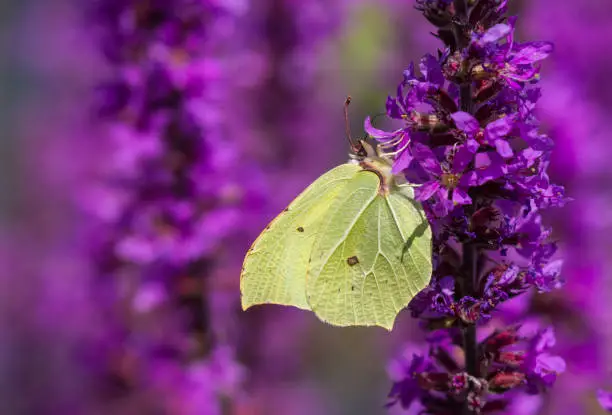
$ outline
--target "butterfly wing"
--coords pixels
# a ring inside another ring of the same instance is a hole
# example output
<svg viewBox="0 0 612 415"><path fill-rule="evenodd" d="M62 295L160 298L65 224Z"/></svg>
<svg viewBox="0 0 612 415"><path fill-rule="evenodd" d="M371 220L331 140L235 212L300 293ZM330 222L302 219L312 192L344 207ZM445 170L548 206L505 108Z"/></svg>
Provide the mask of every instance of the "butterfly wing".
<svg viewBox="0 0 612 415"><path fill-rule="evenodd" d="M431 231L420 204L414 201L411 189L395 187L386 195L379 192L380 178L376 173L364 170L352 177L336 197L320 227L318 235L312 248L306 286L307 300L311 308L320 319L336 326L380 326L390 330L393 326L396 316L420 290L426 286L431 276Z"/></svg>
<svg viewBox="0 0 612 415"><path fill-rule="evenodd" d="M361 168L355 164L343 164L329 171L320 177L307 188L280 214L271 222L255 241L247 253L243 265L240 282L242 306L245 310L254 305L268 303L293 306L304 309L310 309L305 294L305 284L308 260L321 222L336 197L350 180Z"/></svg>

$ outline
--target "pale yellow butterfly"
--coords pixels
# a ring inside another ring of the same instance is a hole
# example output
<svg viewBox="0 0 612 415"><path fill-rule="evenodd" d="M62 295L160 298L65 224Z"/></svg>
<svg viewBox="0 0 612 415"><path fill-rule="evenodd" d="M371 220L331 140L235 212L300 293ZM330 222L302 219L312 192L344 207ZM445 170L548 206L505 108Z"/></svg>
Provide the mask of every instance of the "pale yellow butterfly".
<svg viewBox="0 0 612 415"><path fill-rule="evenodd" d="M280 304L313 311L319 319L336 326L380 326L391 331L397 315L419 291L429 283L432 271L431 256L431 230L420 203L414 200L413 189L403 176L392 175L390 158L362 140L349 161L327 172L317 179L265 228L248 251L242 269L240 284L243 310L257 304Z"/></svg>

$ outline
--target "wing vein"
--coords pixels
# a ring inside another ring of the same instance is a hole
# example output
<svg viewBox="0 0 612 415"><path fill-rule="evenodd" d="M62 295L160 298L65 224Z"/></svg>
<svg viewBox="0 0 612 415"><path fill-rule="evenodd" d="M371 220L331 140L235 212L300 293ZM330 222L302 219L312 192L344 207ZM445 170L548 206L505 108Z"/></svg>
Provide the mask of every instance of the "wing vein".
<svg viewBox="0 0 612 415"><path fill-rule="evenodd" d="M347 229L342 235L339 239L339 242L335 246L330 249L328 254L325 258L321 263L325 264L342 243L344 243L349 234L354 226L361 216L365 211L372 203L376 198L376 194L374 194L370 200L366 203L365 203L363 208L359 210L351 222ZM359 188L354 191L350 193L348 197L344 198L344 200L350 199L353 195L359 191L364 190L370 190L366 188Z"/></svg>
<svg viewBox="0 0 612 415"><path fill-rule="evenodd" d="M396 221L396 225L398 223L397 216L393 208L393 207L389 197L387 200L387 204L388 204L390 208L395 221ZM429 256L421 250L420 246L416 245L415 248L418 252L423 258L428 258ZM402 237L403 238L405 237L402 233L401 229L398 224L398 228ZM424 221L427 219L425 219L421 217L419 218ZM408 200L410 204L412 202L409 198ZM400 196L404 198L406 197L404 196ZM408 235L407 237L406 235L406 241L407 239Z"/></svg>
<svg viewBox="0 0 612 415"><path fill-rule="evenodd" d="M391 268L393 272L398 289L400 288L400 284L399 279L394 266L392 264L388 257L382 252L380 254L387 262ZM391 296L394 308L396 312L402 309L404 307L398 307L395 301L395 300L394 296Z"/></svg>
<svg viewBox="0 0 612 415"><path fill-rule="evenodd" d="M376 267L375 265L378 259L378 255L380 252L380 236L381 228L380 224L381 218L381 206L379 203L378 208L378 217L377 221L378 223L377 236L379 245L377 254L374 263L372 275L374 276L374 280L376 284L379 295L380 302L381 306L381 310L384 318L385 313L384 312L384 300L376 272ZM375 317L377 320L379 318Z"/></svg>
<svg viewBox="0 0 612 415"><path fill-rule="evenodd" d="M389 200L386 199L387 204L391 212L393 219L393 221L399 232L403 242L406 243L407 241L407 237L405 238L398 221L397 217L393 208ZM416 284L406 275L406 280L409 286L411 286L414 294L421 290L417 290ZM418 266L409 248L408 253L414 266L414 270L418 273Z"/></svg>

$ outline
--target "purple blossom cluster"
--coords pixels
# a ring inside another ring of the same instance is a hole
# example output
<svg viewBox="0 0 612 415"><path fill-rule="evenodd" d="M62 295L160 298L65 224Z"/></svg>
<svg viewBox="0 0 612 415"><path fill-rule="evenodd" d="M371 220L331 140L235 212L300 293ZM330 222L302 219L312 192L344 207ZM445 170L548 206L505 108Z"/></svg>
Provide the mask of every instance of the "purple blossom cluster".
<svg viewBox="0 0 612 415"><path fill-rule="evenodd" d="M446 45L436 56L426 55L419 64L419 74L413 64L408 67L395 95L387 99L387 116L403 123L402 127L389 132L376 129L368 118L364 125L370 136L378 140L383 151L394 158L394 171L405 175L416 186L415 195L423 204L434 232L434 270L431 284L412 301L409 307L425 328L430 331L428 352L406 360L403 376L396 377L390 402L420 414L493 413L506 410L517 394L535 394L545 391L565 368L564 360L548 351L556 343L552 328L544 327L529 335L522 333L520 325L497 330L485 338L478 338L477 328L483 326L500 304L528 291L548 292L563 285L560 275L562 260L556 259L557 245L551 238L551 230L543 224L541 211L551 207L562 207L567 201L562 187L551 182L547 173L553 141L542 132L534 111L539 96L539 64L554 49L549 42L518 42L515 38L516 17L505 17L508 0L481 0L476 2L441 0L420 0L416 6L438 30L437 35Z"/></svg>
<svg viewBox="0 0 612 415"><path fill-rule="evenodd" d="M88 201L94 206L99 224L92 252L100 278L113 294L109 311L122 327L110 342L108 353L117 356L119 369L112 375L126 385L160 381L150 387L167 390L185 384L179 400L182 409L167 409L174 413L218 413L216 397L234 389L224 378L238 383L240 371L227 348L214 338L215 327L210 318L213 290L209 277L222 254L223 243L244 228L242 210L255 196L240 178L245 172L235 167L240 156L234 136L226 118L232 95L231 70L236 46L230 41L243 13L239 2L180 0L148 1L100 0L91 12L98 31L102 51L112 72L107 81L99 86L97 112L107 123L113 147L98 187ZM168 383L178 370L181 379ZM205 406L198 397L211 397ZM187 409L190 400L196 402ZM181 369L186 362L192 365Z"/></svg>

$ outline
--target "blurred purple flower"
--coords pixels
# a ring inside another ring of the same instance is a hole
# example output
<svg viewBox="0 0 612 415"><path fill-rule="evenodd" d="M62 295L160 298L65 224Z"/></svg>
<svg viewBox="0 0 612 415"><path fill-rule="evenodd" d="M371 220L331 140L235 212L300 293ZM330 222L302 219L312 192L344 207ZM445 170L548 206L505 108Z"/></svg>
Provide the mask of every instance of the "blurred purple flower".
<svg viewBox="0 0 612 415"><path fill-rule="evenodd" d="M389 401L388 406L392 406L398 403L404 408L409 408L413 402L421 397L422 391L418 379L414 376L420 373L425 372L433 369L433 364L429 361L427 356L413 354L411 360L398 360L392 363L389 368L390 376L395 382L389 394Z"/></svg>
<svg viewBox="0 0 612 415"><path fill-rule="evenodd" d="M597 393L597 399L600 405L606 410L610 412L612 412L612 393L604 390L598 390Z"/></svg>
<svg viewBox="0 0 612 415"><path fill-rule="evenodd" d="M219 394L235 395L236 387L228 385L239 382L233 359L214 338L214 325L210 318L214 285L208 281L226 242L245 232L250 217L240 213L256 206L259 196L257 188L248 187L259 172L240 159L238 142L228 115L238 88L232 74L227 69L239 53L230 39L239 28L245 11L238 3L180 0L153 2L104 0L96 3L91 11L103 53L113 70L113 75L98 87L98 116L111 125L109 132L115 146L102 174L102 179L88 204L106 207L98 211L98 237L92 251L103 285L115 281L116 300L128 301L128 318L117 323L124 326L114 349L135 349L145 380L150 373L177 369L177 385L183 385L180 414L218 413ZM161 376L148 379L152 388L173 389ZM182 374L177 362L191 363Z"/></svg>
<svg viewBox="0 0 612 415"><path fill-rule="evenodd" d="M610 314L605 305L610 300L609 282L606 271L609 267L609 244L610 226L605 213L610 202L610 193L604 184L609 181L610 135L606 120L610 102L610 84L608 74L612 62L607 54L601 53L610 35L610 3L598 0L589 0L579 5L547 1L529 3L524 15L528 19L522 26L525 33L552 39L557 46L552 57L555 75L544 80L538 114L559 145L551 165L551 176L564 181L576 197L576 201L564 209L564 213L549 215L548 222L554 224L556 237L564 241L560 248L567 253L563 273L568 283L561 295L555 294L533 299L531 307L555 324L558 332L559 346L567 360L569 376L564 376L552 392L543 411L551 413L578 413L591 410L584 403L594 398L596 389L610 382L603 368L607 365L606 350L610 349Z"/></svg>
<svg viewBox="0 0 612 415"><path fill-rule="evenodd" d="M555 346L556 340L553 329L549 327L538 332L531 340L524 366L527 375L528 391L531 393L538 393L553 385L557 376L565 371L566 367L565 360L558 356L551 355L548 350Z"/></svg>

